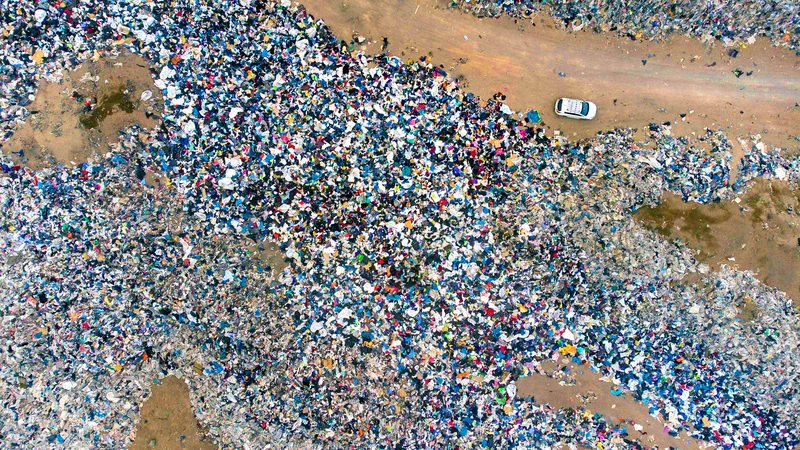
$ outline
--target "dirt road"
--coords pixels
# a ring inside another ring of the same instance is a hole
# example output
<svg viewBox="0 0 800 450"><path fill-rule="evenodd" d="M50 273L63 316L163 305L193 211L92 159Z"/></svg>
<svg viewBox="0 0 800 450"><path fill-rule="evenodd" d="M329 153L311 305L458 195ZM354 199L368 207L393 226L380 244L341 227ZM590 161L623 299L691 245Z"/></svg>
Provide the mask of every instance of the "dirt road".
<svg viewBox="0 0 800 450"><path fill-rule="evenodd" d="M793 136L800 134L800 58L784 49L770 47L766 42L758 42L743 49L732 59L720 45L711 49L695 39L676 37L667 42L636 42L619 36L585 31L569 32L557 28L552 21L544 17L535 17L535 27L529 21L508 19L480 19L449 8L445 0L304 0L305 7L316 17L324 19L340 39L350 40L354 32L369 39L362 48L369 52L379 52L385 36L388 40L388 51L405 59L427 56L437 65L442 64L449 74L467 80L467 90L487 98L498 92L506 94L509 105L517 111L539 110L546 124L574 138L591 136L598 131L622 127L641 127L651 122L677 121L673 132L687 135L705 127L729 129L731 138L759 132L766 143L796 150L800 144ZM598 115L594 121L579 121L557 117L553 112L554 101L561 96L590 99L598 105ZM733 72L736 68L744 72L738 79Z"/></svg>

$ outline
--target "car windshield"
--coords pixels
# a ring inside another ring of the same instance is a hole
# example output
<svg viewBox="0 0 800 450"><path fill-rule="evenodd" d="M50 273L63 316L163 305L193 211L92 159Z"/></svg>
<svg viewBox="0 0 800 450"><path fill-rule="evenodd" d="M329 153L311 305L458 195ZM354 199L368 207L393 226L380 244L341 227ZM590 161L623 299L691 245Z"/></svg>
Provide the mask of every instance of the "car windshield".
<svg viewBox="0 0 800 450"><path fill-rule="evenodd" d="M589 109L589 103L584 101L582 104L581 115L586 116L588 115Z"/></svg>

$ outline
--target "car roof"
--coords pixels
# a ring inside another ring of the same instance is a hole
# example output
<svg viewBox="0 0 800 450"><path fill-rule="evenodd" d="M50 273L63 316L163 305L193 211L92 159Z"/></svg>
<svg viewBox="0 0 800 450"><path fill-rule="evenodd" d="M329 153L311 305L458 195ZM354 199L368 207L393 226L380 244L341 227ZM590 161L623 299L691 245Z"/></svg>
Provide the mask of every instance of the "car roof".
<svg viewBox="0 0 800 450"><path fill-rule="evenodd" d="M582 108L584 102L581 100L572 99L568 98L563 98L560 100L563 100L561 110L563 112L572 114L581 115Z"/></svg>

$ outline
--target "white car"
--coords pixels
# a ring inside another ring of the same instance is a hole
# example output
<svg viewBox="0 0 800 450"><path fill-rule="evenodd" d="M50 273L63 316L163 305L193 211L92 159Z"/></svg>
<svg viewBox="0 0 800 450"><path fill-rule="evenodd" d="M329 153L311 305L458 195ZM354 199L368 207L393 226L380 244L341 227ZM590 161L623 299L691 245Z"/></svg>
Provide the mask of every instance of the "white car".
<svg viewBox="0 0 800 450"><path fill-rule="evenodd" d="M556 102L555 109L555 113L561 116L579 119L591 120L596 116L597 108L595 104L589 101L580 100L565 98L561 98Z"/></svg>

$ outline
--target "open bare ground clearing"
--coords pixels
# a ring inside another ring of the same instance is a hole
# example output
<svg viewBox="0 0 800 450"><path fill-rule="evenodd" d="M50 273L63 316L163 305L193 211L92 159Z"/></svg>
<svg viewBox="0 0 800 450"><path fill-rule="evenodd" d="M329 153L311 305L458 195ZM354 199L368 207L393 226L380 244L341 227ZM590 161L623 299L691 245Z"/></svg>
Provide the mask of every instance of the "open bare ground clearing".
<svg viewBox="0 0 800 450"><path fill-rule="evenodd" d="M665 194L660 204L655 208L645 207L638 210L635 217L647 226L670 238L678 238L697 251L699 259L716 268L723 263L740 269L753 271L762 282L786 292L800 309L800 220L800 190L791 191L786 182L759 180L740 197L738 202L703 205L683 202L678 195Z"/></svg>
<svg viewBox="0 0 800 450"><path fill-rule="evenodd" d="M203 438L204 433L198 424L191 407L188 387L184 381L174 376L170 376L153 385L151 395L143 404L141 410L141 419L136 431L136 438L129 448L135 450L161 449L166 450L209 450L218 448Z"/></svg>
<svg viewBox="0 0 800 450"><path fill-rule="evenodd" d="M539 404L548 404L555 408L564 409L569 408L578 409L582 407L590 414L601 413L612 427L619 425L625 427L630 437L639 440L648 447L691 449L699 449L698 441L687 437L684 432L675 438L664 431L663 424L649 414L648 408L627 394L616 396L610 392L615 386L609 381L604 381L599 374L584 366L557 364L546 360L542 365L546 375L534 373L518 381L518 396L531 397ZM637 429L636 424L642 429Z"/></svg>
<svg viewBox="0 0 800 450"><path fill-rule="evenodd" d="M676 121L675 133L688 135L706 128L729 130L729 138L761 134L765 143L793 150L800 148L800 143L795 139L800 121L800 59L786 49L772 47L764 40L740 50L738 57L732 59L721 46L709 47L695 39L677 36L665 42L634 41L611 34L599 34L588 31L568 32L558 28L551 19L541 16L534 17L535 26L527 21L508 18L482 19L449 8L446 0L305 0L304 4L315 17L323 19L340 39L349 40L354 34L365 37L366 41L355 49L373 53L381 51L384 36L388 41L387 51L405 59L429 58L432 63L443 66L451 76L465 79L468 90L488 99L499 91L507 96L506 102L517 111L539 110L545 123L573 138L581 138L618 127L641 127L651 122ZM598 116L590 122L555 117L552 106L558 97L588 98L598 105ZM731 72L739 68L745 73L738 78Z"/></svg>
<svg viewBox="0 0 800 450"><path fill-rule="evenodd" d="M51 166L59 163L66 164L85 162L92 153L104 149L107 144L116 142L120 130L136 123L146 128L155 127L160 109L160 91L154 86L147 62L139 56L124 51L117 55L104 54L84 63L74 71L64 71L59 82L41 80L35 99L27 108L31 114L8 141L1 144L3 152L10 155L15 162L36 169ZM148 90L153 96L148 100L143 100L142 94Z"/></svg>

